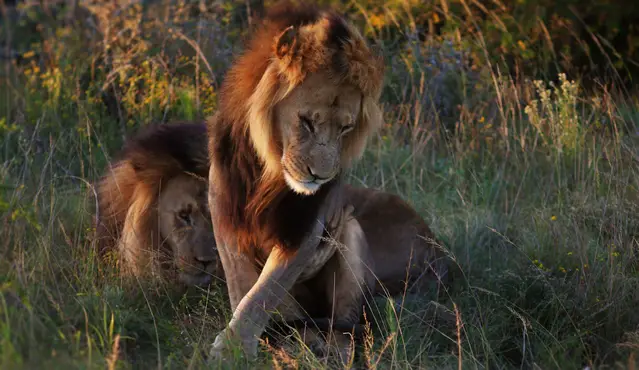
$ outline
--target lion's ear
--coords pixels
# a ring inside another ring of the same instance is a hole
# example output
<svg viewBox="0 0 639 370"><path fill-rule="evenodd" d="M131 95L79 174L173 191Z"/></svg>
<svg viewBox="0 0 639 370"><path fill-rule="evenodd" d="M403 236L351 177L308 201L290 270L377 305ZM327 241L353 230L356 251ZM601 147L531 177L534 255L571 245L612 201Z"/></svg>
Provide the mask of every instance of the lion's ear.
<svg viewBox="0 0 639 370"><path fill-rule="evenodd" d="M296 28L291 26L285 30L281 33L277 40L275 50L276 56L281 59L288 55L294 55L299 45L298 42L298 32Z"/></svg>

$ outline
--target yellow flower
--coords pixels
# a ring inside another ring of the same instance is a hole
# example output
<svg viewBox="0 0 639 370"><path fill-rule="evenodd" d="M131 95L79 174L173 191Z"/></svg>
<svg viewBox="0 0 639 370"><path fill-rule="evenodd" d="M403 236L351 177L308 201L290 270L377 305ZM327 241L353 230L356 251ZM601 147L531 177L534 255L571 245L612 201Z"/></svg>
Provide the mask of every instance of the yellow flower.
<svg viewBox="0 0 639 370"><path fill-rule="evenodd" d="M479 120L480 123L483 123L485 121L485 117L483 115Z"/></svg>
<svg viewBox="0 0 639 370"><path fill-rule="evenodd" d="M557 216L553 215L552 215L550 219L552 221L556 221L557 220Z"/></svg>
<svg viewBox="0 0 639 370"><path fill-rule="evenodd" d="M377 15L375 14L370 17L370 21L371 25L375 28L380 28L384 26L385 24L385 22L383 16Z"/></svg>
<svg viewBox="0 0 639 370"><path fill-rule="evenodd" d="M29 50L31 51L28 51L23 54L23 58L27 59L32 57L36 54L35 53L33 50Z"/></svg>
<svg viewBox="0 0 639 370"><path fill-rule="evenodd" d="M522 40L518 40L520 41L517 41L517 43L520 49L522 50L526 50L526 46L524 42Z"/></svg>

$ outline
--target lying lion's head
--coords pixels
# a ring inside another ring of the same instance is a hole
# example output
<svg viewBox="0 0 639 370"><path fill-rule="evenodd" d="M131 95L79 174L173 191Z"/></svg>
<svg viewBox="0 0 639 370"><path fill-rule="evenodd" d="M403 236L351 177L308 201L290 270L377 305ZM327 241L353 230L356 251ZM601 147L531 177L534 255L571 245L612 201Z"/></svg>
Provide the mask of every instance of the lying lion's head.
<svg viewBox="0 0 639 370"><path fill-rule="evenodd" d="M188 285L200 285L209 283L217 270L216 244L208 209L206 176L208 171L208 160L206 148L206 127L200 123L177 124L152 126L128 140L118 160L98 184L98 210L97 241L101 251L114 250L120 259L122 272L141 276L157 270L156 267L169 265L171 270L178 269L178 280Z"/></svg>
<svg viewBox="0 0 639 370"><path fill-rule="evenodd" d="M169 180L160 193L158 204L158 219L160 234L164 241L171 249L170 258L172 263L177 270L179 281L187 285L204 285L209 284L217 273L217 266L218 262L215 239L208 209L207 192L207 182L187 175L182 175Z"/></svg>

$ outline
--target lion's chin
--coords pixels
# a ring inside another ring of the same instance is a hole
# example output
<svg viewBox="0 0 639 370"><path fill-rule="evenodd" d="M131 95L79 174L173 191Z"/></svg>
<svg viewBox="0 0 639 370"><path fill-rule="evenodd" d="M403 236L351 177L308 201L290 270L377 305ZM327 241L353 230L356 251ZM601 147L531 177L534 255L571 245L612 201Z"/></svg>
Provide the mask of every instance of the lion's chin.
<svg viewBox="0 0 639 370"><path fill-rule="evenodd" d="M179 275L179 280L184 284L188 286L204 286L209 285L212 281L212 277L209 273L190 274L181 272Z"/></svg>
<svg viewBox="0 0 639 370"><path fill-rule="evenodd" d="M302 182L295 179L284 170L284 177L288 186L292 190L296 193L304 195L310 195L315 194L322 184L314 181Z"/></svg>

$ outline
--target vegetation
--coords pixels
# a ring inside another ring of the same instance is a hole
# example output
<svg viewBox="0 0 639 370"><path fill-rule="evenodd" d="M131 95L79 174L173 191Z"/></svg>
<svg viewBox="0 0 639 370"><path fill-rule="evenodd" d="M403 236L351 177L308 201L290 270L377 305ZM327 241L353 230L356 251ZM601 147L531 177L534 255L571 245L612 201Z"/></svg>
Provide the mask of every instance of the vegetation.
<svg viewBox="0 0 639 370"><path fill-rule="evenodd" d="M360 360L381 368L547 369L634 368L639 341L637 306L639 227L639 100L631 93L633 60L637 55L637 27L627 21L637 5L607 5L607 19L597 18L603 7L576 2L588 27L576 21L570 2L522 1L493 2L457 1L372 1L333 2L353 17L386 56L385 126L349 179L352 183L385 189L407 198L427 220L464 273L442 301L432 302L432 297L410 297L401 305L381 298ZM2 368L206 368L202 355L229 316L224 285L217 283L208 288L180 291L161 284L142 284L131 290L116 278L117 266L100 265L91 248L91 229L95 200L92 185L127 136L149 122L202 118L215 110L219 83L254 21L246 5L259 12L261 2L229 0L214 2L175 0L136 2L121 0L8 5L1 1L0 54L0 253L0 363ZM290 355L265 346L259 363L265 367L323 367L323 362L298 343ZM594 41L604 63L589 63ZM616 19L626 38L619 39L612 20Z"/></svg>

